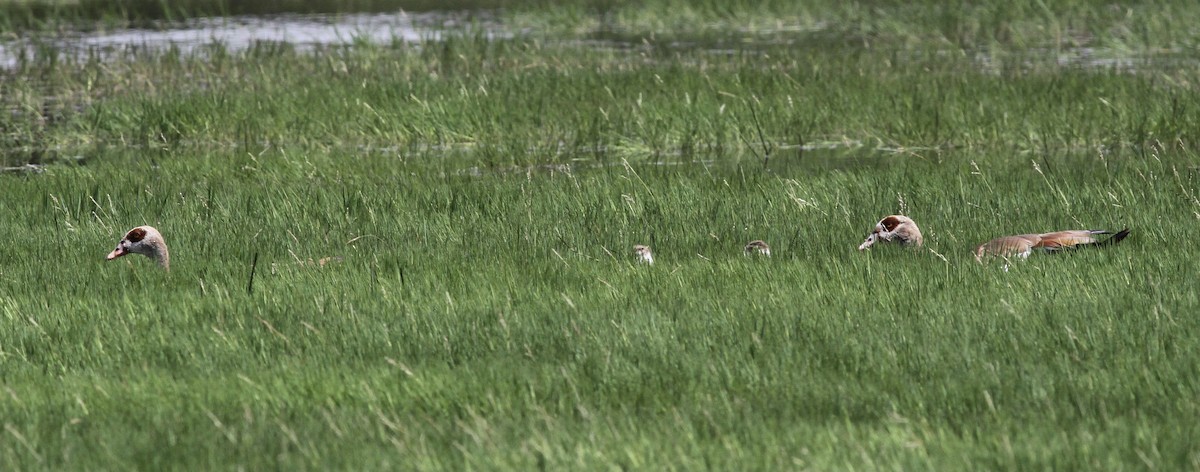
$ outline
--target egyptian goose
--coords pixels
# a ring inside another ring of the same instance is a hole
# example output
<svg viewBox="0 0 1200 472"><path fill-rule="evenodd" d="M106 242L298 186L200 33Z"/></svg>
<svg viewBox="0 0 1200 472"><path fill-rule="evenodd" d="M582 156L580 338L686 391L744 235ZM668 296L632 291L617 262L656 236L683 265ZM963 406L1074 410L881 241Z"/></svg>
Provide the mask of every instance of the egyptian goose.
<svg viewBox="0 0 1200 472"><path fill-rule="evenodd" d="M652 264L654 263L654 259L651 250L648 246L642 245L635 245L634 248L635 255L636 255L641 263Z"/></svg>
<svg viewBox="0 0 1200 472"><path fill-rule="evenodd" d="M984 258L988 256L1005 258L1014 257L1025 259L1036 249L1042 249L1048 252L1055 252L1080 247L1109 245L1118 243L1129 235L1129 229L1124 229L1114 234L1105 230L1071 230L1037 234L1028 234L1002 237L991 240L982 244L976 248L975 253L977 261L982 262ZM1104 234L1113 234L1108 238L1100 241L1096 236Z"/></svg>
<svg viewBox="0 0 1200 472"><path fill-rule="evenodd" d="M160 232L151 226L139 226L128 231L112 252L107 255L106 260L112 260L130 253L141 254L153 259L165 270L169 270L169 252L166 244Z"/></svg>
<svg viewBox="0 0 1200 472"><path fill-rule="evenodd" d="M880 220L866 239L858 248L861 252L878 242L896 242L905 246L921 247L923 243L923 238L920 230L916 224L911 218L900 215L889 215Z"/></svg>
<svg viewBox="0 0 1200 472"><path fill-rule="evenodd" d="M769 257L771 254L771 250L768 244L761 240L755 240L748 243L744 248L744 254L748 256L755 254L755 253L764 255Z"/></svg>

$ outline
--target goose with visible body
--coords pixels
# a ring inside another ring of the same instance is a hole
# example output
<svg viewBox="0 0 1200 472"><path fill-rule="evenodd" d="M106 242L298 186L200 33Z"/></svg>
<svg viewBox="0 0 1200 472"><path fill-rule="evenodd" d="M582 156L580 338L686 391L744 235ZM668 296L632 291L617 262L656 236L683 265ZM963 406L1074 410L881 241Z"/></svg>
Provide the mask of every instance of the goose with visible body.
<svg viewBox="0 0 1200 472"><path fill-rule="evenodd" d="M116 248L105 259L110 261L128 254L142 254L154 260L162 268L169 271L169 252L164 239L158 230L150 226L141 226L130 229L119 242Z"/></svg>
<svg viewBox="0 0 1200 472"><path fill-rule="evenodd" d="M1070 249L1093 246L1103 246L1115 244L1119 242L1129 235L1129 229L1124 229L1114 234L1106 230L1070 230L1036 234L1028 234L1000 237L984 243L976 248L975 255L977 261L982 262L985 257L999 257L1003 258L1016 257L1023 259L1028 258L1036 248L1052 253ZM1096 237L1105 234L1113 234L1109 238L1101 240Z"/></svg>

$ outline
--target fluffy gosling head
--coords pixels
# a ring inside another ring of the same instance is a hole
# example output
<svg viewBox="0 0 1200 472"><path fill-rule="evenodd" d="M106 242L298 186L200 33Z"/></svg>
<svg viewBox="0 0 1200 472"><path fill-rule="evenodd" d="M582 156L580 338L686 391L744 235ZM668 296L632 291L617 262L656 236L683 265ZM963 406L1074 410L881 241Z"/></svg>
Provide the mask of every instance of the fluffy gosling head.
<svg viewBox="0 0 1200 472"><path fill-rule="evenodd" d="M648 246L642 245L634 245L634 253L638 258L639 262L649 264L654 264L654 259L651 250Z"/></svg>
<svg viewBox="0 0 1200 472"><path fill-rule="evenodd" d="M766 256L771 256L771 250L768 244L761 240L755 240L748 243L744 248L744 254L748 256L756 254L760 254Z"/></svg>

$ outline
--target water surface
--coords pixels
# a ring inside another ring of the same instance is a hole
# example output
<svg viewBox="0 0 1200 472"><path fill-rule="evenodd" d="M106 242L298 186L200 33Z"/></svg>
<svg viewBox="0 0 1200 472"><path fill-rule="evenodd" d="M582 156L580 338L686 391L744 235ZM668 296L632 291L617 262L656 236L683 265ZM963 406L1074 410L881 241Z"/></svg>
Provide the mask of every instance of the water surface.
<svg viewBox="0 0 1200 472"><path fill-rule="evenodd" d="M0 44L0 67L11 68L20 65L22 58L29 59L50 53L80 58L98 57L104 59L135 52L163 51L173 48L183 53L193 53L206 46L217 44L231 52L241 51L262 43L277 43L290 45L300 50L321 46L344 45L362 42L377 44L411 43L440 39L446 30L469 31L482 28L483 34L493 38L505 37L488 12L433 12L411 13L399 12L385 13L248 16L199 18L176 24L165 24L159 29L128 29L90 32L68 31L52 37L23 38Z"/></svg>

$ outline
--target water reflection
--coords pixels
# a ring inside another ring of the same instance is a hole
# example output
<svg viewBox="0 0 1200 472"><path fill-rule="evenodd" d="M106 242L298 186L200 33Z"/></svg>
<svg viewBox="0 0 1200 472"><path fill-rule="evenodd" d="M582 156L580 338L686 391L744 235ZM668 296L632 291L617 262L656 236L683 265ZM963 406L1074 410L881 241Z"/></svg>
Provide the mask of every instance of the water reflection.
<svg viewBox="0 0 1200 472"><path fill-rule="evenodd" d="M482 33L491 38L506 37L487 13L477 12L466 13L444 12L415 13L396 12L379 14L299 15L292 14L263 17L248 17L200 18L187 21L182 26L159 30L145 29L132 29L104 32L66 32L51 38L26 38L0 44L0 67L11 68L19 65L21 58L32 58L42 51L79 58L98 56L103 59L129 51L153 51L174 48L184 53L191 53L207 45L220 44L229 52L241 51L261 43L282 43L303 50L321 46L349 44L363 41L376 44L438 40L446 30L468 31L472 28L482 28Z"/></svg>
<svg viewBox="0 0 1200 472"><path fill-rule="evenodd" d="M11 69L25 62L49 57L109 60L125 54L175 50L185 54L203 52L206 46L219 45L223 51L238 52L263 44L281 44L302 51L328 46L368 43L372 44L415 43L440 40L448 34L478 33L489 39L513 38L526 33L501 24L494 10L333 14L292 14L198 18L179 23L164 23L162 29L128 29L93 32L67 31L48 36L27 37L0 43L0 68ZM719 56L769 53L772 49L792 47L854 49L861 47L856 35L828 28L827 24L819 22L807 27L781 27L766 29L745 29L697 34L685 32L664 32L661 42L647 43L644 32L626 32L601 28L574 38L557 38L566 43L592 49L631 52L652 48L661 48L669 51L696 50ZM1196 59L1185 51L1163 50L1133 52L1084 46L1068 48L1006 50L984 46L976 49L902 48L895 58L919 61L966 54L983 70L996 71L1006 68L1027 68L1040 64L1052 64L1062 67L1107 68L1125 71L1195 66ZM672 55L669 60L682 60Z"/></svg>

